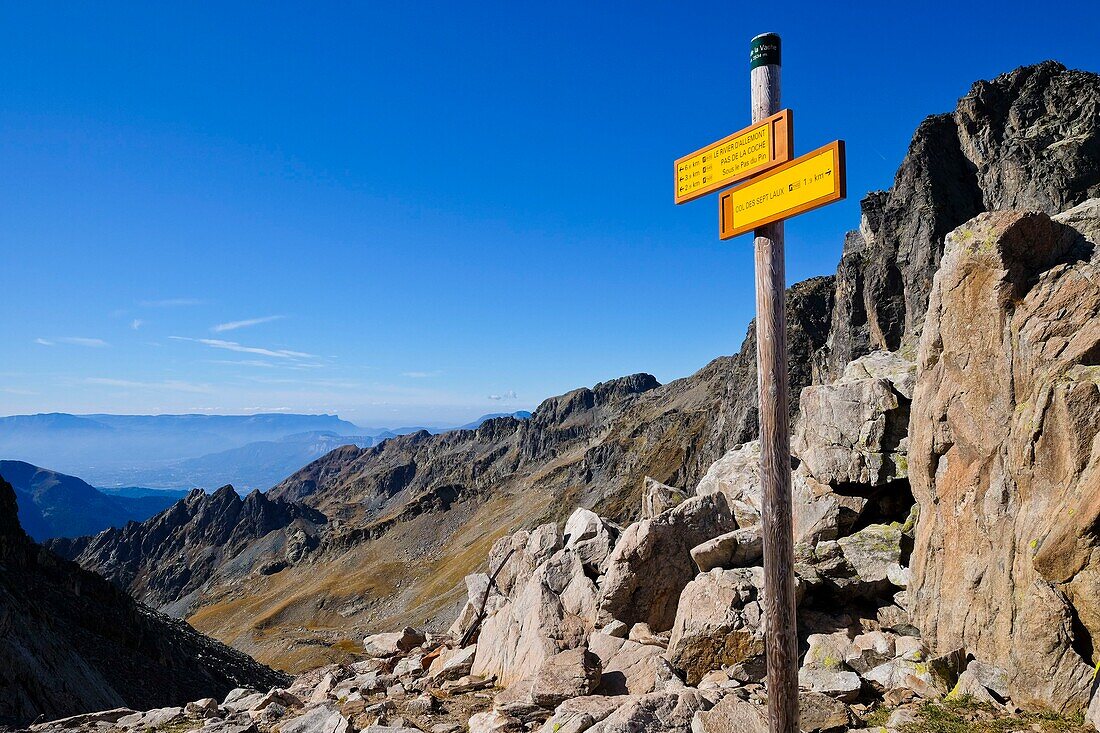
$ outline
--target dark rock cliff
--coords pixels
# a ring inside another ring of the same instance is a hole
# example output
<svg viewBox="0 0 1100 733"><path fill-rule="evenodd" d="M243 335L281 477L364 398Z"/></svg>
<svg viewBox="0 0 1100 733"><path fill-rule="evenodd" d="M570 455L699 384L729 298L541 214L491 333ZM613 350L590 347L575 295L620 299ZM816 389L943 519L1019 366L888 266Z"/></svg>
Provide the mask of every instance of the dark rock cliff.
<svg viewBox="0 0 1100 733"><path fill-rule="evenodd" d="M914 349L924 320L933 279L943 253L945 234L984 211L1015 208L1055 214L1100 193L1100 76L1049 61L974 84L953 113L928 117L919 127L889 191L871 193L863 200L861 229L848 235L836 277L836 300L828 344L821 357L828 377L837 377L847 363L875 349Z"/></svg>
<svg viewBox="0 0 1100 733"><path fill-rule="evenodd" d="M221 697L236 686L248 685L265 688L286 683L286 678L243 654L199 633L185 623L162 615L140 605L100 577L56 556L29 539L18 524L14 490L0 477L0 709L0 723L24 725L42 715L52 719L83 712L125 706L141 709L180 704L204 697Z"/></svg>

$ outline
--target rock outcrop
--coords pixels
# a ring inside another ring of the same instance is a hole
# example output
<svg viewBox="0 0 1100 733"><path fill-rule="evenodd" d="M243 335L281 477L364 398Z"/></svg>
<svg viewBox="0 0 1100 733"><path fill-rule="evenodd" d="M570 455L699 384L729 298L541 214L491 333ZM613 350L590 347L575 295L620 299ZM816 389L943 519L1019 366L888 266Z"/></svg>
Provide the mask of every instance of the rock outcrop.
<svg viewBox="0 0 1100 733"><path fill-rule="evenodd" d="M630 626L641 621L660 632L672 628L681 591L697 573L691 554L692 547L738 528L723 494L714 494L690 499L650 520L643 520L628 527L608 560L608 569L602 581L599 599L599 613L603 622L618 620Z"/></svg>
<svg viewBox="0 0 1100 733"><path fill-rule="evenodd" d="M144 709L184 703L212 695L221 696L239 685L270 686L284 683L287 678L244 655L202 635L184 623L159 614L139 604L97 576L33 543L23 532L17 520L15 496L11 486L0 477L0 661L0 723L24 725L41 716L57 718L98 710L127 707Z"/></svg>
<svg viewBox="0 0 1100 733"><path fill-rule="evenodd" d="M959 647L1007 673L1009 695L1020 704L1078 710L1088 705L1094 660L1093 640L1100 631L1100 546L1095 529L1100 525L1100 453L1096 446L1100 417L1100 268L1094 260L1097 246L1075 230L1042 214L1006 213L983 214L951 234L934 286L920 349L912 422L910 473L914 495L920 500L911 606L914 622L935 651Z"/></svg>

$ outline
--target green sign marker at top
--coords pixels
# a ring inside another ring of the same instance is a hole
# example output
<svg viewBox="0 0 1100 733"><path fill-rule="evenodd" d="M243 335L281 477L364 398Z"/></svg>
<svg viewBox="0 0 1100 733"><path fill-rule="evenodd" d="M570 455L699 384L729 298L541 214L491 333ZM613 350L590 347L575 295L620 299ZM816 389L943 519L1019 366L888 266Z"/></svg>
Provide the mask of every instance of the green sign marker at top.
<svg viewBox="0 0 1100 733"><path fill-rule="evenodd" d="M754 37L750 43L750 69L766 65L781 65L781 44L780 37L773 33L767 33Z"/></svg>

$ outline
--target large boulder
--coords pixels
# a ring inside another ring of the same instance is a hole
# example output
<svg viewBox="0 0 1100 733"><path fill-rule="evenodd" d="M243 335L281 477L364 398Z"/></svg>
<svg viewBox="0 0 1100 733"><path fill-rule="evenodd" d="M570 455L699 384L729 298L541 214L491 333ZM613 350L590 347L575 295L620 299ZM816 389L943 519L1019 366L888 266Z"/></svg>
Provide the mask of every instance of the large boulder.
<svg viewBox="0 0 1100 733"><path fill-rule="evenodd" d="M533 703L541 707L553 709L567 699L589 695L596 690L601 678L601 662L599 657L584 647L561 652L547 659L531 681L530 699Z"/></svg>
<svg viewBox="0 0 1100 733"><path fill-rule="evenodd" d="M642 507L642 519L651 519L678 505L689 497L686 493L674 487L667 485L647 476L644 481L644 489Z"/></svg>
<svg viewBox="0 0 1100 733"><path fill-rule="evenodd" d="M721 535L692 549L691 554L693 559L701 572L707 572L715 568L723 568L746 567L760 564L763 554L763 545L760 525L754 525Z"/></svg>
<svg viewBox="0 0 1100 733"><path fill-rule="evenodd" d="M666 656L673 667L683 672L689 685L697 685L708 672L730 666L763 659L764 650L763 601L762 591L764 579L762 568L742 568L731 570L717 569L701 574L683 590Z"/></svg>
<svg viewBox="0 0 1100 733"><path fill-rule="evenodd" d="M812 692L802 692L799 696L799 728L806 733L836 733L849 730L850 715L847 706L835 699L824 694Z"/></svg>
<svg viewBox="0 0 1100 733"><path fill-rule="evenodd" d="M684 689L671 692L658 692L640 696L631 696L617 709L602 721L590 728L591 733L637 733L642 730L648 733L689 733L696 712L704 711L711 707L710 703L698 690Z"/></svg>
<svg viewBox="0 0 1100 733"><path fill-rule="evenodd" d="M331 704L324 704L312 708L280 724L280 733L348 733L351 729L349 721Z"/></svg>
<svg viewBox="0 0 1100 733"><path fill-rule="evenodd" d="M581 733L605 718L625 703L627 698L620 696L595 695L570 699L565 701L556 708L552 716L543 723L540 733Z"/></svg>
<svg viewBox="0 0 1100 733"><path fill-rule="evenodd" d="M912 413L910 476L914 495L920 504L909 594L914 623L935 653L959 648L1007 672L1009 696L1018 705L1080 710L1088 704L1092 670L1092 639L1100 638L1100 491L1100 266L1088 260L1098 250L1076 231L1041 214L1006 212L982 215L951 233L935 282L920 347Z"/></svg>
<svg viewBox="0 0 1100 733"><path fill-rule="evenodd" d="M727 695L710 710L697 712L690 727L692 733L768 733L769 729L766 710L735 695Z"/></svg>
<svg viewBox="0 0 1100 733"><path fill-rule="evenodd" d="M602 574L606 567L608 560L619 534L619 529L590 510L578 507L567 520L564 531L565 537L565 546L573 549L581 560L586 570L597 575Z"/></svg>
<svg viewBox="0 0 1100 733"><path fill-rule="evenodd" d="M831 384L811 386L803 389L799 404L800 418L791 451L802 461L810 475L819 482L831 485L854 483L875 486L907 476L907 441L911 388L916 365L895 353L876 352L852 363L839 380Z"/></svg>
<svg viewBox="0 0 1100 733"><path fill-rule="evenodd" d="M404 654L424 643L425 637L423 633L411 627L406 627L402 631L381 633L372 635L365 638L363 644L364 652L367 656L376 658L389 657Z"/></svg>
<svg viewBox="0 0 1100 733"><path fill-rule="evenodd" d="M581 646L594 627L597 596L596 586L585 573L582 560L571 548L559 550L537 567L523 585L513 588L514 599L509 601L483 623L472 668L474 676L495 677L499 684L506 686L529 676L554 654Z"/></svg>
<svg viewBox="0 0 1100 733"><path fill-rule="evenodd" d="M668 630L673 625L680 593L697 572L690 553L694 546L737 528L725 496L721 493L689 499L653 519L633 523L625 530L609 559L606 573L601 582L599 609L601 622L618 620L630 625L645 621L656 632Z"/></svg>
<svg viewBox="0 0 1100 733"><path fill-rule="evenodd" d="M815 479L802 464L792 472L792 494L795 541L814 543L823 539L835 539L849 530L867 504L867 498L839 494L830 486ZM743 528L759 524L763 505L760 471L760 450L758 440L736 446L712 465L697 487L697 493L701 496L724 495L728 501L739 527Z"/></svg>
<svg viewBox="0 0 1100 733"><path fill-rule="evenodd" d="M665 649L660 646L641 643L597 632L590 635L589 650L600 658L602 673L598 693L605 695L642 695L658 690L664 680L664 669L669 666L664 657Z"/></svg>
<svg viewBox="0 0 1100 733"><path fill-rule="evenodd" d="M865 594L896 586L893 590L906 587L909 579L908 569L903 566L903 534L901 526L873 524L837 541L845 560L855 573L842 587L858 586L861 593Z"/></svg>

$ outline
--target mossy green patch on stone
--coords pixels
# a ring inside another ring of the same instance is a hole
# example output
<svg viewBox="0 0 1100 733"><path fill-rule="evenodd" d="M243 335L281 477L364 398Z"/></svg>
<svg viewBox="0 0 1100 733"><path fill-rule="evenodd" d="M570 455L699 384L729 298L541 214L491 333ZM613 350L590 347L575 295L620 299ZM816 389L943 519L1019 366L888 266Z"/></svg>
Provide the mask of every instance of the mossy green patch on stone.
<svg viewBox="0 0 1100 733"><path fill-rule="evenodd" d="M1008 733L1018 731L1034 731L1038 733L1091 733L1092 727L1085 725L1083 715L1079 713L1065 716L1052 712L1036 712L1013 715L995 706L980 702L969 696L963 695L940 702L927 702L912 710L918 718L917 722L902 724L898 729L899 733Z"/></svg>

